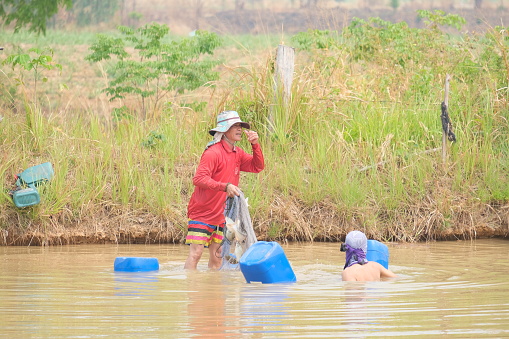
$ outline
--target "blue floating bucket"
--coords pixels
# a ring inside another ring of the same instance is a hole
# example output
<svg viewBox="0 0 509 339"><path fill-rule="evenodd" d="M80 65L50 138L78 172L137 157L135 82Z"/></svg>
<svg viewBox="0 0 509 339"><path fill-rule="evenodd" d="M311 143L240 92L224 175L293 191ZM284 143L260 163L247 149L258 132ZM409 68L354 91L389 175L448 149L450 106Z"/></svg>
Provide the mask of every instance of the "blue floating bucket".
<svg viewBox="0 0 509 339"><path fill-rule="evenodd" d="M259 241L250 246L241 258L239 263L241 271L246 279L247 283L255 282L268 283L277 283L294 282L296 281L296 277L292 268L281 246L276 242L271 242Z"/></svg>
<svg viewBox="0 0 509 339"><path fill-rule="evenodd" d="M159 270L159 263L157 258L141 257L116 257L114 264L114 271L133 272L141 272Z"/></svg>
<svg viewBox="0 0 509 339"><path fill-rule="evenodd" d="M371 240L371 239L367 241L367 252L366 259L369 261L374 261L379 263L387 269L388 269L389 256L389 252L388 247L384 244L376 240Z"/></svg>

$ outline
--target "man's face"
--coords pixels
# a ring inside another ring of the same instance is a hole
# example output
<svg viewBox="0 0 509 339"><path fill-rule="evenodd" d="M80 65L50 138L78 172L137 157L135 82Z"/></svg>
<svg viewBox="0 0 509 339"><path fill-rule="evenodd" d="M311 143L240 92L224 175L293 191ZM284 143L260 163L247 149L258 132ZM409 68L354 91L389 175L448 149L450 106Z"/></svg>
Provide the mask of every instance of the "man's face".
<svg viewBox="0 0 509 339"><path fill-rule="evenodd" d="M225 132L225 136L231 141L233 142L240 141L242 138L243 129L240 123L235 123L235 124L231 126L227 132Z"/></svg>

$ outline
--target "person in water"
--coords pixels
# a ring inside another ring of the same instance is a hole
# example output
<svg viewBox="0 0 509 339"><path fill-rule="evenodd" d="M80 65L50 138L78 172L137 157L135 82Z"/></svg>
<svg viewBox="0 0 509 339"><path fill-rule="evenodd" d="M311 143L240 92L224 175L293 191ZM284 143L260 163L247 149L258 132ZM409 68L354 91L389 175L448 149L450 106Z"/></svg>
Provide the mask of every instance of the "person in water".
<svg viewBox="0 0 509 339"><path fill-rule="evenodd" d="M341 251L346 252L346 261L342 275L343 281L379 281L384 278L388 278L397 277L394 273L375 261L369 261L366 259L367 249L367 239L364 233L357 231L352 231L347 234L344 244L341 245Z"/></svg>
<svg viewBox="0 0 509 339"><path fill-rule="evenodd" d="M240 171L258 173L264 169L264 159L257 132L250 130L250 125L242 121L236 111L224 111L217 116L217 126L208 133L213 136L213 140L208 143L203 154L193 179L195 188L188 205L188 231L185 243L190 246L189 255L184 265L184 269L196 269L205 247L209 249L209 259L208 268L213 269L219 269L222 262L221 256L217 254L224 236L226 198L230 197L239 196L241 192L239 187ZM251 145L252 154L246 152L235 144L242 139L243 133Z"/></svg>

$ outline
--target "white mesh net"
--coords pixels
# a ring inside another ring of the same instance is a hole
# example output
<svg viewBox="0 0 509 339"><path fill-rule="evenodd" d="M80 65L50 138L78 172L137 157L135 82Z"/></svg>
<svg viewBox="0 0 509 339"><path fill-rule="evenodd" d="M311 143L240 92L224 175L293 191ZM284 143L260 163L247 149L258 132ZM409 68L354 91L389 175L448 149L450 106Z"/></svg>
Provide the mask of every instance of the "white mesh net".
<svg viewBox="0 0 509 339"><path fill-rule="evenodd" d="M236 270L240 269L238 262L239 262L242 255L246 252L249 247L257 241L256 235L253 229L251 218L249 213L247 200L241 191L240 195L227 199L225 212L226 224L224 231L224 239L221 245L221 253L222 261L221 270Z"/></svg>

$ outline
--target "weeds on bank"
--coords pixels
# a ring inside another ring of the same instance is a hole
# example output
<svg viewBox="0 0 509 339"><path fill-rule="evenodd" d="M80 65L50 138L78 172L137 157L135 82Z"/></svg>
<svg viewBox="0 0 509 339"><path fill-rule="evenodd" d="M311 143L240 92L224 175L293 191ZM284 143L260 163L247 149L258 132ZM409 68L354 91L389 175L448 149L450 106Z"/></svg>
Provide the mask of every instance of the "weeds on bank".
<svg viewBox="0 0 509 339"><path fill-rule="evenodd" d="M172 222L166 227L176 228L185 223L185 210L192 188L191 179L217 112L224 109L234 109L258 131L266 159L267 169L258 175L243 175L241 179L260 238L283 240L338 240L351 228L363 229L372 237L385 240L414 241L439 238L458 228L468 237L474 220L494 225L494 221L484 214L484 205L509 201L508 155L507 50L506 33L490 31L484 36L446 36L438 28L442 24L459 25L461 20L442 13L421 13L430 23L427 29L412 29L401 23L395 24L378 19L356 20L342 32L310 31L296 35L297 61L291 100L286 101L274 94L273 52L247 66L225 67L214 88L207 109L199 101L192 103L165 102L153 117L144 119L129 110L115 110L108 120L92 112L66 112L67 119L58 119L39 110L31 111L37 127L8 110L1 125L9 121L9 128L1 129L2 147L10 162L0 168L5 178L42 158L54 162L58 175L46 191L43 204L32 211L31 220L60 216L75 223L99 211L124 214L127 221L135 214L157 215ZM440 155L441 139L440 107L446 73L453 73L449 103L453 127L459 142L447 145L448 161L443 165ZM2 227L17 211L8 206L1 214ZM1 205L10 206L4 197ZM244 140L240 146L250 149ZM10 184L6 178L4 188Z"/></svg>

